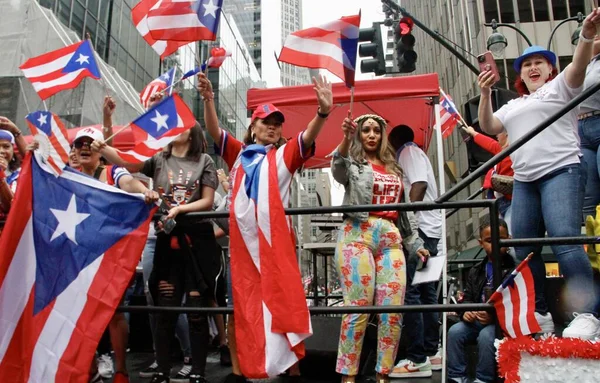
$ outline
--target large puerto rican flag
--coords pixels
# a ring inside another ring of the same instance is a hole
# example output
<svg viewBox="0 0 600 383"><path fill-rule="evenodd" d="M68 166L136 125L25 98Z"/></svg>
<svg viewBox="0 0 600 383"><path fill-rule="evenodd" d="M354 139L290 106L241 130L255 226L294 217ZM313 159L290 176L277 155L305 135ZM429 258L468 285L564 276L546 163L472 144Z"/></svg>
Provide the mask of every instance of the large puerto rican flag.
<svg viewBox="0 0 600 383"><path fill-rule="evenodd" d="M347 87L354 87L355 72L358 42L360 21L361 16L359 15L346 16L327 24L291 33L286 39L278 59L280 61L302 67L326 69L344 81Z"/></svg>
<svg viewBox="0 0 600 383"><path fill-rule="evenodd" d="M304 356L303 340L312 335L312 329L296 255L296 250L290 222L285 215L284 207L289 201L289 188L294 173L310 156L315 147L305 149L302 140L302 133L279 148L267 150L261 145L251 145L245 148L237 161L237 155L242 148L241 143L223 130L220 146L220 153L232 170L230 176L234 179L230 210L230 235L231 273L236 326L235 330L238 357L243 375L252 379L273 377L284 372Z"/></svg>
<svg viewBox="0 0 600 383"><path fill-rule="evenodd" d="M132 21L136 28L143 38L154 50L160 57L162 59L176 52L180 46L187 45L187 42L175 41L166 41L154 39L150 33L148 25L148 13L155 5L162 0L142 0L131 10Z"/></svg>
<svg viewBox="0 0 600 383"><path fill-rule="evenodd" d="M131 195L68 168L58 178L41 162L36 153L34 158L30 153L25 159L16 196L13 205L18 209L11 211L0 241L0 382L23 383L86 383L89 378L89 369L99 340L110 320L138 264L146 240L150 219L156 209L145 204L142 195Z"/></svg>
<svg viewBox="0 0 600 383"><path fill-rule="evenodd" d="M516 338L534 333L539 333L541 329L535 317L535 290L533 277L528 262L531 255L524 260L517 267L498 288L496 292L490 297L489 302L494 304L499 323L505 334L512 338Z"/></svg>
<svg viewBox="0 0 600 383"><path fill-rule="evenodd" d="M27 79L32 83L33 87L43 101L60 91L75 88L86 77L91 77L98 80L101 77L99 68L96 62L93 49L89 40L82 41L36 57L31 58L21 65L20 68Z"/></svg>
<svg viewBox="0 0 600 383"><path fill-rule="evenodd" d="M138 163L143 162L150 158L169 144L180 134L194 126L196 122L195 118L192 112L185 103L178 95L174 94L161 101L135 120L129 124L133 132L136 144L132 150L117 153L125 161L131 163Z"/></svg>

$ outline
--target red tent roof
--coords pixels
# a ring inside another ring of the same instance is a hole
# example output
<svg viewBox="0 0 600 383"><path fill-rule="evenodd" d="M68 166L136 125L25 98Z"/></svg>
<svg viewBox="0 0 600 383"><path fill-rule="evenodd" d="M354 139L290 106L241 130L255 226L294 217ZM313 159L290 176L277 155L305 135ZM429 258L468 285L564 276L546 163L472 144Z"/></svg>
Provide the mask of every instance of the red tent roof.
<svg viewBox="0 0 600 383"><path fill-rule="evenodd" d="M439 96L439 86L437 73L423 75L387 78L364 81L357 81L355 85L353 113L354 118L367 113L379 114L388 121L388 130L399 124L406 124L415 131L415 142L426 150L429 144L434 123L433 105L430 97ZM273 102L284 114L286 119L283 130L284 137L292 137L304 129L315 115L318 106L312 85L267 89L249 89L248 94L248 109L253 110L259 105ZM328 167L331 160L325 157L334 150L342 139L341 124L349 109L350 91L343 83L333 83L334 105L329 118L317 139L315 156L308 161L307 167Z"/></svg>

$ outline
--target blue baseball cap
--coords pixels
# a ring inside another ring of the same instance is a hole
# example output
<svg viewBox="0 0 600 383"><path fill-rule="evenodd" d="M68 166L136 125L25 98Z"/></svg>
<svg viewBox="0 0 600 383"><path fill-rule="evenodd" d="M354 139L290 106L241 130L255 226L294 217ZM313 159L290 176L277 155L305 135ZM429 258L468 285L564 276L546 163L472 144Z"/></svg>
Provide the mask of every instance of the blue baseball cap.
<svg viewBox="0 0 600 383"><path fill-rule="evenodd" d="M556 55L551 51L547 50L540 46L534 45L527 48L523 51L522 55L517 58L514 62L513 66L516 72L520 74L522 63L525 59L533 55L540 55L546 58L554 68L556 65Z"/></svg>

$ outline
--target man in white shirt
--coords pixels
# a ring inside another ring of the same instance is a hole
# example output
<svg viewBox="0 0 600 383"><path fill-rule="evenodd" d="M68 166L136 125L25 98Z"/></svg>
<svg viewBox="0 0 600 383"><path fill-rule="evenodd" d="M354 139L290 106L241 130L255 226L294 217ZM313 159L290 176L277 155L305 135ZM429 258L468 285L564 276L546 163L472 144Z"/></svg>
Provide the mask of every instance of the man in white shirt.
<svg viewBox="0 0 600 383"><path fill-rule="evenodd" d="M390 377L399 378L432 377L432 370L441 370L441 356L438 352L439 338L438 313L406 313L403 320L403 334L409 337L407 357L396 365ZM414 142L414 134L412 129L405 125L398 125L390 132L389 140L396 150L396 159L403 171L403 184L411 202L426 201L434 201L438 196L437 185L431 164L427 156ZM407 260L407 288L405 296L405 304L409 305L428 304L438 303L436 282L426 283L412 286L412 281L419 262L419 258L409 253ZM442 232L441 228L442 218L440 209L429 211L420 211L416 213L419 223L419 236L423 239L425 248L429 251L431 256L436 256L438 252L437 248Z"/></svg>

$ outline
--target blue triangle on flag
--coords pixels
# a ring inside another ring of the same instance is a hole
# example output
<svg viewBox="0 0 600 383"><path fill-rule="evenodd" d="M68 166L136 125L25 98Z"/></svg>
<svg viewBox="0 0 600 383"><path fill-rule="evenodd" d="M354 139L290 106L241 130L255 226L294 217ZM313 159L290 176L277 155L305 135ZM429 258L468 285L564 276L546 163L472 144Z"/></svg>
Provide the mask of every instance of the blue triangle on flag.
<svg viewBox="0 0 600 383"><path fill-rule="evenodd" d="M50 138L52 134L51 121L52 117L52 113L47 111L38 111L30 113L26 117L26 119L39 130L43 131Z"/></svg>
<svg viewBox="0 0 600 383"><path fill-rule="evenodd" d="M62 72L65 73L69 73L74 72L81 69L88 69L93 76L97 78L101 77L99 69L97 63L95 59L94 51L89 40L84 40L74 53L70 60L64 68Z"/></svg>

